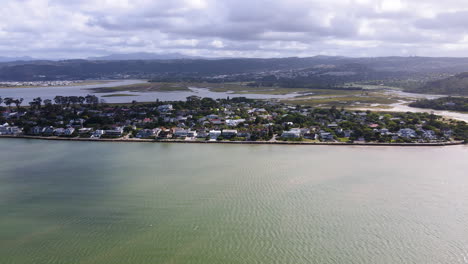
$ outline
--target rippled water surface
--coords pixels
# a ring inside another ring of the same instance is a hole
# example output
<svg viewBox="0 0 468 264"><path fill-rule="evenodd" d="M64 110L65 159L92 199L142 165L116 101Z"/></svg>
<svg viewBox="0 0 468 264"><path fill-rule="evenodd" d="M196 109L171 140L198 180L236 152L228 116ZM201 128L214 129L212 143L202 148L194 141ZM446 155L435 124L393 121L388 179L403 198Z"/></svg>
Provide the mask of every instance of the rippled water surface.
<svg viewBox="0 0 468 264"><path fill-rule="evenodd" d="M438 147L367 147L321 146L219 145L79 142L55 142L31 140L0 139L0 263L65 263L331 263L468 263L468 146Z"/></svg>

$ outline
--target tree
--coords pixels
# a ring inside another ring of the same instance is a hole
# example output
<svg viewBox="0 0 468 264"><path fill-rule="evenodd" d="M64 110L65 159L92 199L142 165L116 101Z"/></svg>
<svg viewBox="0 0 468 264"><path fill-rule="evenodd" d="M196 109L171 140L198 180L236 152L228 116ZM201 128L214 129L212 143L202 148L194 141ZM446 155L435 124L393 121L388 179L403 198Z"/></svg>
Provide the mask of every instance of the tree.
<svg viewBox="0 0 468 264"><path fill-rule="evenodd" d="M24 99L22 98L18 99L13 100L13 103L16 105L18 112L20 108L20 106L22 103Z"/></svg>
<svg viewBox="0 0 468 264"><path fill-rule="evenodd" d="M30 106L34 106L33 105L37 107L37 109L40 109L42 101L41 97L36 97L38 98L34 98L32 102L33 104ZM31 104L31 102L29 103Z"/></svg>
<svg viewBox="0 0 468 264"><path fill-rule="evenodd" d="M89 94L85 96L85 101L87 104L91 104L96 105L99 103L99 99L98 97L94 95L89 95Z"/></svg>
<svg viewBox="0 0 468 264"><path fill-rule="evenodd" d="M11 109L11 104L13 104L14 99L10 97L5 97L3 101L5 105L9 108L10 111Z"/></svg>
<svg viewBox="0 0 468 264"><path fill-rule="evenodd" d="M80 96L79 95L78 100L79 104L82 105L83 105L86 99L84 98L86 97Z"/></svg>
<svg viewBox="0 0 468 264"><path fill-rule="evenodd" d="M62 96L55 96L54 99L55 104L57 104L62 105L64 102L64 97Z"/></svg>

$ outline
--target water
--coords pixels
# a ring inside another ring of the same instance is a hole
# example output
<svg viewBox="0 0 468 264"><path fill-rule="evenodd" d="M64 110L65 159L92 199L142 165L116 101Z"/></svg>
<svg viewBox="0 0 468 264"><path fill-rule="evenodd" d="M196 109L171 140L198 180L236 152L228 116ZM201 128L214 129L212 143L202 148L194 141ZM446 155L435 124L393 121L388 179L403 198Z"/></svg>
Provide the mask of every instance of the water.
<svg viewBox="0 0 468 264"><path fill-rule="evenodd" d="M392 96L406 97L409 100L401 100L400 102L388 105L391 108L379 109L379 111L402 112L415 112L415 113L419 112L432 113L452 119L468 122L468 113L457 112L453 111L439 110L411 107L407 105L412 102L421 99L435 99L448 96L446 95L420 94L414 93L409 93L396 90L388 90L387 93ZM371 108L360 108L360 110L376 110ZM374 106L380 106L379 104Z"/></svg>
<svg viewBox="0 0 468 264"><path fill-rule="evenodd" d="M67 96L85 96L88 94L94 94L109 103L128 103L134 100L141 102L150 102L158 100L163 101L171 101L186 100L186 98L193 95L203 97L209 97L215 99L220 99L230 97L244 97L254 99L279 99L292 98L300 94L293 93L282 95L254 94L236 94L232 92L213 92L206 88L189 87L190 91L158 92L131 92L127 91L104 93L95 93L91 88L106 87L111 87L135 84L147 82L143 80L122 80L104 84L81 85L58 87L45 87L23 88L0 88L0 97L24 98L23 105L28 105L34 98L39 97L43 99L53 99L56 95ZM113 94L130 94L133 96L102 97L103 96Z"/></svg>
<svg viewBox="0 0 468 264"><path fill-rule="evenodd" d="M438 147L395 147L223 145L77 142L55 142L30 140L0 139L0 263L65 263L316 263L468 263L468 146Z"/></svg>

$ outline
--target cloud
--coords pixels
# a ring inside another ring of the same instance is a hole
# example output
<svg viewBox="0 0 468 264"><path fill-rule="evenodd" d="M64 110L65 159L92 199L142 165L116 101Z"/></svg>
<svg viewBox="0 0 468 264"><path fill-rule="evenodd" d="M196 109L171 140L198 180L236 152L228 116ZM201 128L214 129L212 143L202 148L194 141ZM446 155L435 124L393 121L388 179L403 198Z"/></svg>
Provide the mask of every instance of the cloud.
<svg viewBox="0 0 468 264"><path fill-rule="evenodd" d="M244 56L248 57L334 55L357 56L405 55L436 56L464 56L468 50L467 39L468 8L463 8L458 0L291 0L114 0L3 0L0 10L0 56L12 56L29 55L39 57L83 57L126 52L177 52L205 56Z"/></svg>

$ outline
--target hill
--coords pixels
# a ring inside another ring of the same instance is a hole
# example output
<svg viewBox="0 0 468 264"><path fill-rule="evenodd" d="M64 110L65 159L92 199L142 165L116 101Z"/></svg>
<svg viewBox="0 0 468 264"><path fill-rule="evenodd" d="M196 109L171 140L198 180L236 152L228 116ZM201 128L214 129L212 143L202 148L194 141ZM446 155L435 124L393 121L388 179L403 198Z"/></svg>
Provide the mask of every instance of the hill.
<svg viewBox="0 0 468 264"><path fill-rule="evenodd" d="M319 56L304 58L271 58L267 59L251 58L219 59L165 59L153 57L146 53L139 53L134 56L122 57L115 56L96 58L92 60L33 61L0 63L0 81L66 80L87 79L107 79L140 78L173 81L186 80L209 81L259 81L266 84L271 81L279 83L283 86L294 86L309 87L319 85L338 85L349 82L355 82L379 80L432 80L465 71L468 67L468 58L397 57L359 58L324 56ZM146 58L128 60L124 58Z"/></svg>
<svg viewBox="0 0 468 264"><path fill-rule="evenodd" d="M107 60L111 61L120 60L165 60L188 59L203 59L202 57L192 56L185 55L180 53L169 53L161 54L155 53L140 52L136 53L118 54L113 54L105 56L95 57L89 57L88 60Z"/></svg>
<svg viewBox="0 0 468 264"><path fill-rule="evenodd" d="M464 72L466 73L461 73L451 77L439 80L429 82L419 88L411 89L406 90L410 92L423 93L434 94L455 95L468 96L468 72Z"/></svg>

